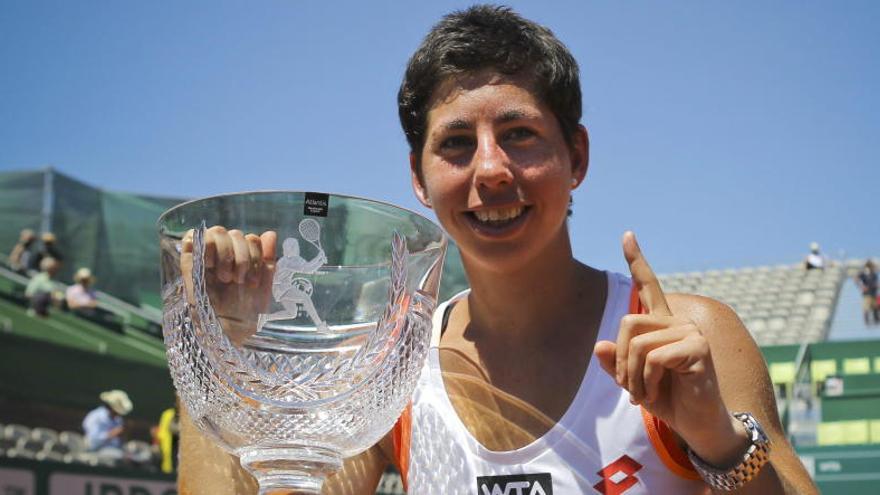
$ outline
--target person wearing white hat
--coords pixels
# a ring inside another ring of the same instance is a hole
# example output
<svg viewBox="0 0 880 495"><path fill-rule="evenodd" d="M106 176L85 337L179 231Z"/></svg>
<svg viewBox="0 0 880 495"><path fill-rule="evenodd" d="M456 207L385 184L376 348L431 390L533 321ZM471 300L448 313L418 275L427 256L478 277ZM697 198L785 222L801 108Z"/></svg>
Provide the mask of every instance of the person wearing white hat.
<svg viewBox="0 0 880 495"><path fill-rule="evenodd" d="M97 452L99 456L112 461L117 461L124 458L124 452L122 448L122 438L124 431L123 417L131 412L133 405L126 392L119 390L110 390L101 393L99 397L102 404L88 413L83 422L83 429L85 433L87 446L90 451Z"/></svg>
<svg viewBox="0 0 880 495"><path fill-rule="evenodd" d="M115 314L99 306L97 293L93 287L96 279L89 268L81 267L75 273L73 277L74 284L67 288L65 294L65 301L69 309L77 315L119 333L124 333L122 322Z"/></svg>
<svg viewBox="0 0 880 495"><path fill-rule="evenodd" d="M89 268L84 267L77 270L73 278L75 284L68 287L66 291L66 300L69 308L73 310L95 308L97 305L97 297L93 288L91 287L95 280Z"/></svg>

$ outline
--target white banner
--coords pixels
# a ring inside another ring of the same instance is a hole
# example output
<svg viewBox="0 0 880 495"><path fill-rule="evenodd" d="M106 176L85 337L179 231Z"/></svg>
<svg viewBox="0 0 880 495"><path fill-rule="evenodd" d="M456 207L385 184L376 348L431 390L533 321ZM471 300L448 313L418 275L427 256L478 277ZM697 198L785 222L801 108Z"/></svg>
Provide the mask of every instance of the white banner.
<svg viewBox="0 0 880 495"><path fill-rule="evenodd" d="M36 490L34 474L30 470L9 468L0 468L0 492L4 495L34 495Z"/></svg>
<svg viewBox="0 0 880 495"><path fill-rule="evenodd" d="M82 474L64 473L52 473L49 478L49 495L177 495L176 486L173 482L117 478Z"/></svg>

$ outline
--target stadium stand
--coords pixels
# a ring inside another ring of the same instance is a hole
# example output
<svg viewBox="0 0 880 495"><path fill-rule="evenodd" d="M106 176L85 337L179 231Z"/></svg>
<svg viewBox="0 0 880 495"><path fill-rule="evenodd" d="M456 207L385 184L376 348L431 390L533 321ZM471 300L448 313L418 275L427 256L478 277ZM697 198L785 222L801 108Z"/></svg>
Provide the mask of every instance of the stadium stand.
<svg viewBox="0 0 880 495"><path fill-rule="evenodd" d="M91 186L50 168L41 170L2 172L0 178L0 251L8 253L23 228L30 228L37 232L52 231L57 237L57 243L62 252L66 253L63 268L56 279L69 282L78 267L92 267L98 281L97 288L139 309L143 303L156 308L161 307L158 285L158 261L159 254L155 224L160 213L183 200L105 191Z"/></svg>
<svg viewBox="0 0 880 495"><path fill-rule="evenodd" d="M726 270L672 274L660 277L662 285L666 291L705 295L726 303L736 311L759 345L773 345L818 342L826 338L842 284L846 276L846 269L839 263L822 270L804 270L802 262L797 264Z"/></svg>

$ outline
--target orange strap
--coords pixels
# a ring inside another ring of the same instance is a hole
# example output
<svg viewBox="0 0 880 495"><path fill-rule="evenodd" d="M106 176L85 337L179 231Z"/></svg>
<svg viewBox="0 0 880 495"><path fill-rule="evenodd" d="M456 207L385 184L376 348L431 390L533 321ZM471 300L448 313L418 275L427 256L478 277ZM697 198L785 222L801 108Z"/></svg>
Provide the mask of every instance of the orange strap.
<svg viewBox="0 0 880 495"><path fill-rule="evenodd" d="M673 473L686 479L697 480L702 479L696 471L678 441L674 431L660 419L654 416L642 407L641 411L643 420L649 440L663 463ZM646 310L640 299L635 283L631 289L629 314L645 314Z"/></svg>
<svg viewBox="0 0 880 495"><path fill-rule="evenodd" d="M680 445L674 432L660 419L652 415L645 409L641 408L643 420L650 442L665 466L673 473L685 479L698 480L702 479L695 470L686 453Z"/></svg>
<svg viewBox="0 0 880 495"><path fill-rule="evenodd" d="M409 403L398 419L392 430L392 437L394 456L393 461L401 476L405 491L408 486L408 476L409 458L412 428L412 403Z"/></svg>

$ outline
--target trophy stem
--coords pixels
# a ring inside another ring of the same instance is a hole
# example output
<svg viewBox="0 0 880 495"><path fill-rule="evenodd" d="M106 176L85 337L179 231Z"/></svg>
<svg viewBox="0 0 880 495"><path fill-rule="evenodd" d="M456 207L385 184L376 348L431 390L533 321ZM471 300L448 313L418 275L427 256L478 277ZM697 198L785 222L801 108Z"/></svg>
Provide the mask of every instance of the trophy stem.
<svg viewBox="0 0 880 495"><path fill-rule="evenodd" d="M342 455L328 446L311 444L292 444L276 447L267 447L263 446L239 449L240 464L255 477L259 485L259 495L305 495L320 494L325 478L339 470L342 465Z"/></svg>

